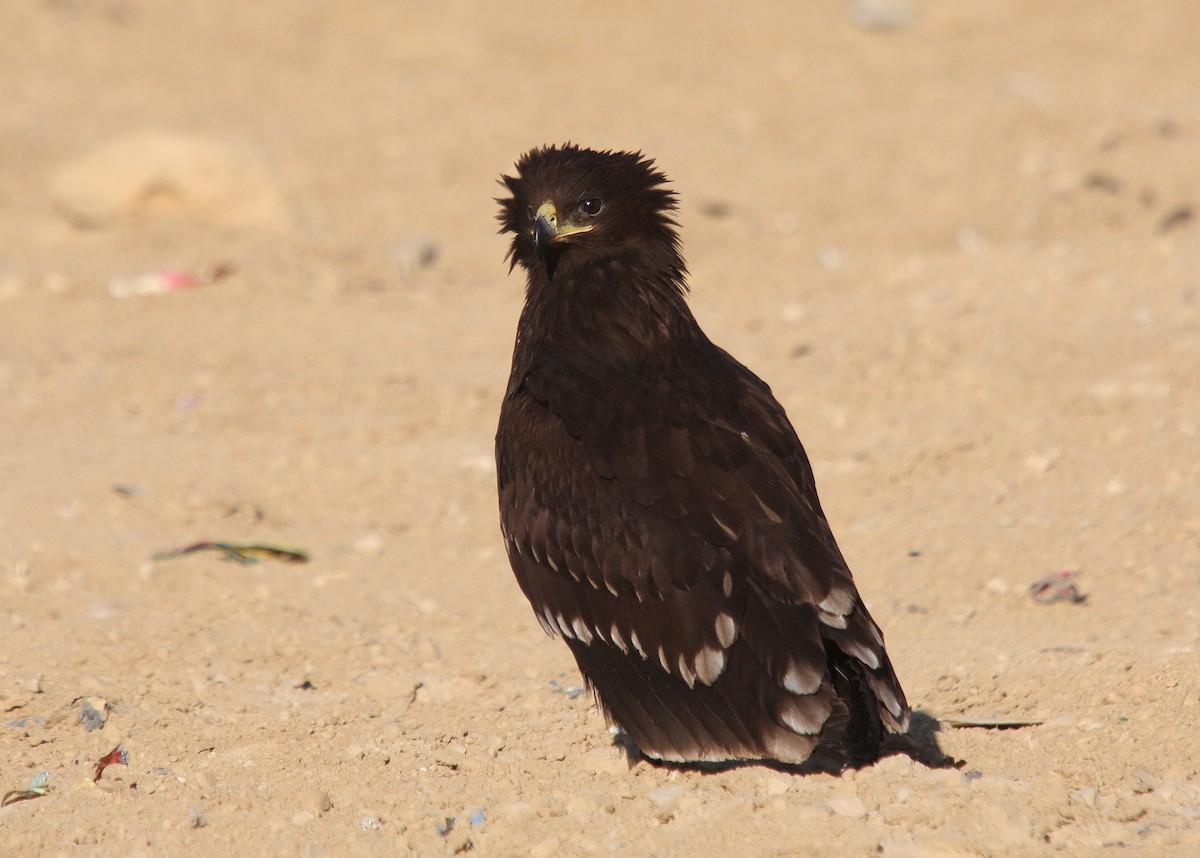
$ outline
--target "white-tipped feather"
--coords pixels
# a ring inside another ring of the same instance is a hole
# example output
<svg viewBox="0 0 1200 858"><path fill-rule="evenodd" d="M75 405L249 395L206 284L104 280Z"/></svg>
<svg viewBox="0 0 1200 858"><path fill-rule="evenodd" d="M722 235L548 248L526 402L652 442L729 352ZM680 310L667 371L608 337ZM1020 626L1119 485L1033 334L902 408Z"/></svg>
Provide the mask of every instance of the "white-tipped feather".
<svg viewBox="0 0 1200 858"><path fill-rule="evenodd" d="M575 638L587 645L591 645L593 638L593 634L590 628L583 622L581 618L576 617L572 621L571 625Z"/></svg>
<svg viewBox="0 0 1200 858"><path fill-rule="evenodd" d="M884 642L881 630L879 628L874 622L868 620L867 624L873 640L876 645L882 650L884 646Z"/></svg>
<svg viewBox="0 0 1200 858"><path fill-rule="evenodd" d="M877 670L880 666L880 662L877 654L872 650L854 640L838 641L838 646L847 654L855 657L873 670Z"/></svg>
<svg viewBox="0 0 1200 858"><path fill-rule="evenodd" d="M772 523L778 524L782 523L783 519L775 510L770 507L755 492L754 496L760 507L763 512Z"/></svg>
<svg viewBox="0 0 1200 858"><path fill-rule="evenodd" d="M631 630L630 637L630 642L639 654L644 658L648 657L646 652L642 645L638 636L636 630Z"/></svg>
<svg viewBox="0 0 1200 858"><path fill-rule="evenodd" d="M789 660L789 665L782 682L784 688L791 693L799 695L808 695L813 693L819 688L824 677L824 672L802 666L795 661Z"/></svg>
<svg viewBox="0 0 1200 858"><path fill-rule="evenodd" d="M799 735L781 728L764 737L764 745L771 758L784 762L803 762L811 754L817 743L817 738Z"/></svg>
<svg viewBox="0 0 1200 858"><path fill-rule="evenodd" d="M856 601L856 592L852 589L846 589L834 588L817 606L821 611L829 614L848 615L854 609Z"/></svg>
<svg viewBox="0 0 1200 858"><path fill-rule="evenodd" d="M622 652L628 654L629 650L628 644L622 635L617 625L614 623L610 632L610 638L613 644L617 646Z"/></svg>
<svg viewBox="0 0 1200 858"><path fill-rule="evenodd" d="M711 516L714 521L729 538L736 541L739 537L739 533L732 527L720 519L715 513L711 513Z"/></svg>
<svg viewBox="0 0 1200 858"><path fill-rule="evenodd" d="M684 655L680 654L677 665L679 674L684 681L690 688L694 687L696 675L688 664Z"/></svg>
<svg viewBox="0 0 1200 858"><path fill-rule="evenodd" d="M802 704L794 698L786 698L781 701L776 711L777 719L790 730L805 735L815 735L819 733L832 709L822 704L824 702L814 697L807 697Z"/></svg>
<svg viewBox="0 0 1200 858"><path fill-rule="evenodd" d="M704 647L697 656L694 667L696 676L703 684L711 686L721 675L725 669L726 659L724 650L708 647Z"/></svg>
<svg viewBox="0 0 1200 858"><path fill-rule="evenodd" d="M733 645L737 638L738 631L738 627L732 616L722 613L717 616L715 623L715 630L718 640L723 648L727 648Z"/></svg>

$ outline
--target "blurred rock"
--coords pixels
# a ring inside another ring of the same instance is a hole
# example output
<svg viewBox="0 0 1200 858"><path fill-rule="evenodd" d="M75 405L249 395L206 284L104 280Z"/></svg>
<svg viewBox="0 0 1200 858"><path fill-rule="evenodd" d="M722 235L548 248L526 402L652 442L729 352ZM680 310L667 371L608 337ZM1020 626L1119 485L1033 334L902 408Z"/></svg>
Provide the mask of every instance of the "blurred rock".
<svg viewBox="0 0 1200 858"><path fill-rule="evenodd" d="M915 3L910 0L853 0L850 5L850 14L855 23L864 29L883 31L901 29L912 25L918 16Z"/></svg>
<svg viewBox="0 0 1200 858"><path fill-rule="evenodd" d="M314 818L320 817L332 808L332 802L327 792L314 788L305 792L301 797L301 813L307 812Z"/></svg>
<svg viewBox="0 0 1200 858"><path fill-rule="evenodd" d="M73 226L83 229L109 228L121 222L173 218L197 220L224 227L285 230L294 225L294 216L266 162L252 147L181 134L146 131L121 137L94 147L58 169L50 179L50 194L57 209Z"/></svg>
<svg viewBox="0 0 1200 858"><path fill-rule="evenodd" d="M106 723L108 711L107 701L101 698L91 697L85 697L78 700L78 719L85 732L101 729Z"/></svg>
<svg viewBox="0 0 1200 858"><path fill-rule="evenodd" d="M354 551L360 555L370 557L378 556L383 550L383 539L379 534L372 532L368 532L357 538L354 543Z"/></svg>
<svg viewBox="0 0 1200 858"><path fill-rule="evenodd" d="M668 785L656 789L649 793L648 797L651 803L655 806L657 818L661 821L668 821L673 818L678 808L680 798L685 788L681 785Z"/></svg>
<svg viewBox="0 0 1200 858"><path fill-rule="evenodd" d="M410 237L396 242L392 248L392 255L400 275L406 278L410 276L418 270L432 266L439 254L439 246L435 241L422 237Z"/></svg>
<svg viewBox="0 0 1200 858"><path fill-rule="evenodd" d="M867 811L865 806L861 799L854 795L847 795L843 796L836 796L827 800L826 805L832 812L838 815L858 818L866 815Z"/></svg>

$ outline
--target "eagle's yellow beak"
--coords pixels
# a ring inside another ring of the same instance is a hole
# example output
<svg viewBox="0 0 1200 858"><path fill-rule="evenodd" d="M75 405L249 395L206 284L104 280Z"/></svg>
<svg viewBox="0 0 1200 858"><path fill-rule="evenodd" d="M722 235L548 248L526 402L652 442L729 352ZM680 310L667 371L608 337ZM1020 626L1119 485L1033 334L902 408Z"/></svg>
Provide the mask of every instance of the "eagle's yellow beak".
<svg viewBox="0 0 1200 858"><path fill-rule="evenodd" d="M590 231L594 228L589 224L581 224L566 222L560 224L556 206L552 201L546 201L537 209L534 224L534 238L535 246L541 251L550 241L561 241L573 235Z"/></svg>
<svg viewBox="0 0 1200 858"><path fill-rule="evenodd" d="M551 245L562 242L571 236L593 230L592 225L567 222L560 222L555 204L551 201L546 201L540 205L535 214L533 233L534 244L536 252L546 269L548 275L552 281L557 264L558 252L551 252Z"/></svg>

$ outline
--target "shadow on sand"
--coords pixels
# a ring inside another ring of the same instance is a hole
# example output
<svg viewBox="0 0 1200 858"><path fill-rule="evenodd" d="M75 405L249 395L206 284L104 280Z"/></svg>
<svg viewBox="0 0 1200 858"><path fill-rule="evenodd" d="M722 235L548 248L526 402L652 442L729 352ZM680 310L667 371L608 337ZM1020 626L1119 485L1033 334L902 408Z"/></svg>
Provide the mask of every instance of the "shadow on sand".
<svg viewBox="0 0 1200 858"><path fill-rule="evenodd" d="M719 772L752 767L766 769L788 774L803 775L822 773L837 774L848 768L865 769L874 764L849 765L844 761L832 760L822 757L819 752L802 764L785 763L773 760L742 760L708 763L683 763L665 762L647 757L621 733L614 737L614 743L623 748L631 767L641 761L660 768L685 771ZM937 719L922 710L913 710L909 732L903 735L886 735L883 739L878 759L903 755L930 769L961 768L966 762L947 755L939 746L938 737L941 727Z"/></svg>

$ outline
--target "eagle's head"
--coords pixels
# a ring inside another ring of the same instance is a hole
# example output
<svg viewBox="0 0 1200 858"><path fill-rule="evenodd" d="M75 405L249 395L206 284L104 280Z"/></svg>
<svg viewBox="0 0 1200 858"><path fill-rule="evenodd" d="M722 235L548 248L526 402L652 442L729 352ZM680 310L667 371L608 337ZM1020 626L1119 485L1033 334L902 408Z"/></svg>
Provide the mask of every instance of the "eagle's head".
<svg viewBox="0 0 1200 858"><path fill-rule="evenodd" d="M516 176L503 176L501 180L512 196L499 199L501 230L514 235L508 256L512 266L519 264L532 274L544 271L547 280L623 257L642 271L669 270L680 276L683 270L672 212L677 208L675 194L664 187L668 179L641 153L590 150L569 144L531 149L516 162Z"/></svg>

